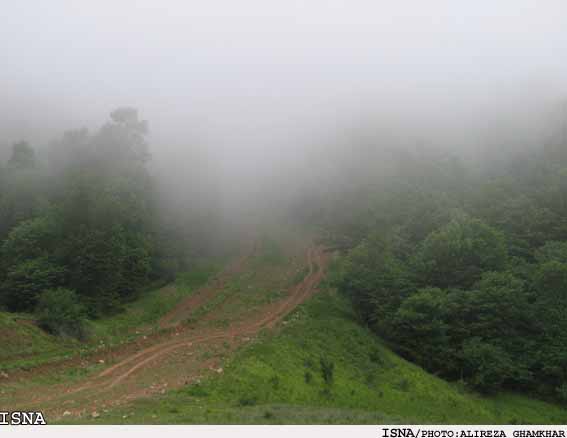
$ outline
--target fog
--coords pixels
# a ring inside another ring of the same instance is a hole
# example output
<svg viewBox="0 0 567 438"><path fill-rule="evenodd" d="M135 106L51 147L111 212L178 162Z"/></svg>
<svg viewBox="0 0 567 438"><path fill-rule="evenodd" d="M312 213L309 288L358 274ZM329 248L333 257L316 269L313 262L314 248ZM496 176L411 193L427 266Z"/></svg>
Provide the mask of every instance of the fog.
<svg viewBox="0 0 567 438"><path fill-rule="evenodd" d="M246 0L238 1L96 1L21 1L4 4L0 27L0 146L26 139L39 149L68 129L86 127L95 131L116 107L132 105L149 124L153 172L161 178L165 195L183 202L211 203L227 211L247 212L255 204L268 210L310 191L328 191L341 173L341 167L369 165L357 157L365 147L432 147L450 150L470 159L481 158L496 148L528 148L541 139L548 112L567 95L567 7L563 1L431 1L427 2Z"/></svg>

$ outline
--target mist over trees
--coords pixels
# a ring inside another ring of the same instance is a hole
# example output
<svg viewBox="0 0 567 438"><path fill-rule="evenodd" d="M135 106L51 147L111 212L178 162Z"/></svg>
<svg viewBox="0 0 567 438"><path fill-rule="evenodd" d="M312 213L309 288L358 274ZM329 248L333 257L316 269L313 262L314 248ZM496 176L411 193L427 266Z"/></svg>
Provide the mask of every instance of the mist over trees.
<svg viewBox="0 0 567 438"><path fill-rule="evenodd" d="M461 381L485 393L521 388L541 396L565 399L567 380L566 340L567 326L567 143L563 132L566 120L558 118L533 146L509 153L505 161L475 160L439 146L416 147L402 131L351 132L339 142L328 142L322 150L280 171L297 170L288 185L260 186L251 199L237 197L223 207L215 183L201 193L209 202L172 194L151 165L147 122L139 118L136 108L124 107L111 112L109 120L93 133L85 129L71 130L38 150L25 141L15 142L0 172L0 306L10 312L34 312L40 326L57 335L87 338L84 320L114 314L151 282L174 281L177 272L190 270L192 258L222 251L223 240L238 239L245 228L269 221L313 229L327 247L343 253L330 275L333 285L350 297L360 319L406 358L447 379ZM277 181L283 176L275 172L270 175Z"/></svg>
<svg viewBox="0 0 567 438"><path fill-rule="evenodd" d="M362 320L407 358L450 380L461 380L478 390L489 393L503 389L522 390L565 399L567 383L566 342L567 286L566 277L567 225L565 205L567 161L565 155L567 144L557 132L564 129L565 120L560 120L544 138L531 153L511 154L505 164L473 170L455 156L449 159L432 154L415 165L409 159L397 164L397 175L375 192L362 191L351 201L348 216L335 206L333 221L327 214L320 218L328 243L343 248L347 255L336 267L335 283L342 292L350 296Z"/></svg>
<svg viewBox="0 0 567 438"><path fill-rule="evenodd" d="M0 311L19 314L53 335L88 342L90 321L118 315L147 289L175 282L201 259L211 259L254 246L260 230L291 229L325 247L334 260L326 274L328 285L350 298L358 320L404 358L445 379L486 394L516 390L567 404L567 103L566 26L565 2L419 2L325 1L170 2L166 8L145 0L116 2L6 2L0 38ZM327 385L340 376L340 368L322 358L320 365Z"/></svg>
<svg viewBox="0 0 567 438"><path fill-rule="evenodd" d="M0 302L9 311L32 311L39 306L40 320L48 321L47 309L80 304L91 318L115 311L141 287L150 280L164 275L164 258L158 256L161 236L168 231L158 230L153 182L146 165L150 157L146 137L148 126L133 108L120 108L110 113L110 120L93 134L84 129L66 132L59 140L51 142L47 149L47 159L43 161L36 158L37 153L28 143L20 142L13 145L11 156L3 168L0 195L2 220L0 224ZM46 321L46 327L52 328L53 324Z"/></svg>

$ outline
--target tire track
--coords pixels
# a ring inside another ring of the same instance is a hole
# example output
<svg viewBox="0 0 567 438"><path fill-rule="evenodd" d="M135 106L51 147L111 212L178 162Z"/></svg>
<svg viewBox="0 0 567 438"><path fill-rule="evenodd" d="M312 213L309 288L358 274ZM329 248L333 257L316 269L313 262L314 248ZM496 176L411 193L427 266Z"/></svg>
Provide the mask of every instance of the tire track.
<svg viewBox="0 0 567 438"><path fill-rule="evenodd" d="M189 310L193 310L212 298L215 294L221 290L231 276L239 273L248 259L253 256L258 247L257 241L255 239L250 247L242 252L236 261L232 262L193 295L163 317L160 323L161 329L176 327L175 335L180 335L179 324L168 324L173 318ZM156 344L130 355L125 359L105 370L79 387L65 390L64 392L41 398L37 397L33 399L31 403L26 403L25 406L34 406L40 403L50 402L58 399L62 397L66 397L96 387L99 379L104 377L113 373L116 369L136 360L149 353L158 350L164 346L180 342L176 340L161 342L158 336ZM150 338L154 336L147 336Z"/></svg>
<svg viewBox="0 0 567 438"><path fill-rule="evenodd" d="M314 284L319 281L322 276L323 265L320 253L316 253L319 264L318 276L313 278L314 269L313 254L314 249L310 248L307 253L309 270L304 280L298 285L294 289L293 293L280 306L276 312L267 315L262 319L244 327L237 326L231 329L206 336L192 339L192 341L179 341L160 345L158 352L153 348L140 353L155 353L137 364L111 382L107 387L113 387L145 365L161 356L184 346L190 346L213 340L234 338L238 336L251 335L255 333L265 326L268 327L273 327L276 323L307 298ZM119 367L124 364L116 364ZM105 376L110 373L104 373Z"/></svg>
<svg viewBox="0 0 567 438"><path fill-rule="evenodd" d="M175 326L189 312L205 303L211 299L223 288L230 277L241 272L243 267L247 260L253 256L257 250L258 246L257 242L254 242L249 249L241 254L237 260L228 266L220 273L203 289L189 297L161 318L159 325L161 329Z"/></svg>
<svg viewBox="0 0 567 438"><path fill-rule="evenodd" d="M106 369L90 380L80 386L52 396L47 398L39 398L33 401L32 405L55 401L62 398L68 398L80 392L85 393L88 389L88 399L83 404L93 399L97 402L104 397L106 392L117 389L132 376L146 368L153 366L159 372L159 360L166 360L168 356L183 348L191 349L202 344L228 340L242 342L242 338L255 335L264 328L272 328L288 314L315 292L315 288L322 279L326 265L326 257L321 248L317 247L309 247L306 253L308 272L300 283L290 288L291 292L283 301L267 305L263 312L259 315L259 319L254 319L245 323L236 324L224 330L213 330L201 336L188 338L186 333L177 331L176 335L183 334L185 338L162 342L144 349L128 357ZM228 276L241 270L246 260L255 250L255 244L251 250L245 254L234 264L222 272L218 284L223 285L227 280ZM188 303L196 303L189 300L180 307L186 311ZM164 322L170 324L174 318L166 316ZM171 315L182 315L181 310L171 313ZM135 394L129 394L128 400L135 398ZM209 295L210 285L204 295Z"/></svg>

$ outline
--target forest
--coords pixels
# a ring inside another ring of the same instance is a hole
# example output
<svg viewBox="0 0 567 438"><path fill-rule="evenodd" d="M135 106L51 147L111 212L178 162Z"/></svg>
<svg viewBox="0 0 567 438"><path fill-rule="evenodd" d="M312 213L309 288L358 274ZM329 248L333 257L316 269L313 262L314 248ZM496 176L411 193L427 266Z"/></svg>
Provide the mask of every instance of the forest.
<svg viewBox="0 0 567 438"><path fill-rule="evenodd" d="M209 2L137 0L81 2L54 0L47 2L6 2L0 33L0 334L0 414L17 408L44 412L50 422L112 424L261 423L558 424L567 423L567 56L567 10L563 1L465 2L349 2L342 0Z"/></svg>
<svg viewBox="0 0 567 438"><path fill-rule="evenodd" d="M94 318L118 312L125 302L134 298L141 287L153 280L170 280L175 273L175 263L184 256L171 241L175 237L182 240L157 214L158 201L155 186L146 166L150 157L146 141L147 125L133 108L120 108L110 113L110 120L92 135L85 129L68 131L39 154L31 145L24 141L13 144L10 157L0 171L0 304L10 312L35 312L41 326L52 333L80 338L87 337L84 325L85 318Z"/></svg>
<svg viewBox="0 0 567 438"><path fill-rule="evenodd" d="M432 149L417 151L384 148L380 138L374 138L377 164L362 172L368 184L357 183L333 198L322 197L309 189L291 205L288 214L297 225L316 229L327 247L339 249L343 256L336 260L329 278L339 291L350 298L362 324L367 325L401 355L449 381L459 381L487 395L503 390L518 390L546 398L567 401L567 142L563 134L565 121L560 120L547 135L545 145L512 155L502 164L471 167L457 155ZM15 143L1 173L0 304L8 312L33 312L40 326L54 335L88 339L87 320L116 314L149 283L171 281L187 261L188 247L203 253L207 245L187 245L186 238L157 212L168 207L159 199L157 185L147 167L151 157L146 139L147 122L139 119L137 109L125 107L111 112L109 121L93 134L84 129L67 132L39 153L25 141ZM344 170L348 178L360 177L361 171ZM299 214L306 199L310 203L309 214ZM385 162L389 171L375 173Z"/></svg>
<svg viewBox="0 0 567 438"><path fill-rule="evenodd" d="M395 176L379 189L354 192L348 202L349 209L341 208L344 200L331 208L340 213L334 219L320 221L327 229L328 241L340 246L347 255L338 265L333 279L337 287L351 298L362 321L387 340L396 351L433 373L453 381L461 381L483 393L513 389L567 401L567 162L567 144L562 120L545 135L541 145L527 152L511 154L503 164L473 168L455 156L432 153L415 156L399 154L394 158Z"/></svg>

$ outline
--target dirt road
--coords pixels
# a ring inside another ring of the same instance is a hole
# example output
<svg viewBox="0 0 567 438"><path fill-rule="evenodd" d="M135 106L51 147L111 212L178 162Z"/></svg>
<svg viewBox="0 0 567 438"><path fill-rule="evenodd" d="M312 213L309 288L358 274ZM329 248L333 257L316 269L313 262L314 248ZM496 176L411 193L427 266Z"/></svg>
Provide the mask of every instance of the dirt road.
<svg viewBox="0 0 567 438"><path fill-rule="evenodd" d="M225 327L218 328L210 325L196 328L189 327L183 322L194 309L205 304L222 291L229 279L245 269L247 261L256 249L253 245L249 250L220 274L215 280L182 303L160 321L160 326L167 329L166 333L149 340L149 345L134 353L125 347L124 352L115 351L111 359L111 365L94 375L75 383L53 385L24 390L19 398L21 404L18 408L34 408L41 409L54 419L64 416L94 415L137 398L163 393L167 390L192 383L211 373L222 373L221 363L227 356L244 343L249 342L262 330L272 328L297 306L314 293L324 274L327 258L321 248L313 246L306 250L307 273L301 282L289 288L283 298L262 305L243 321L232 321Z"/></svg>

